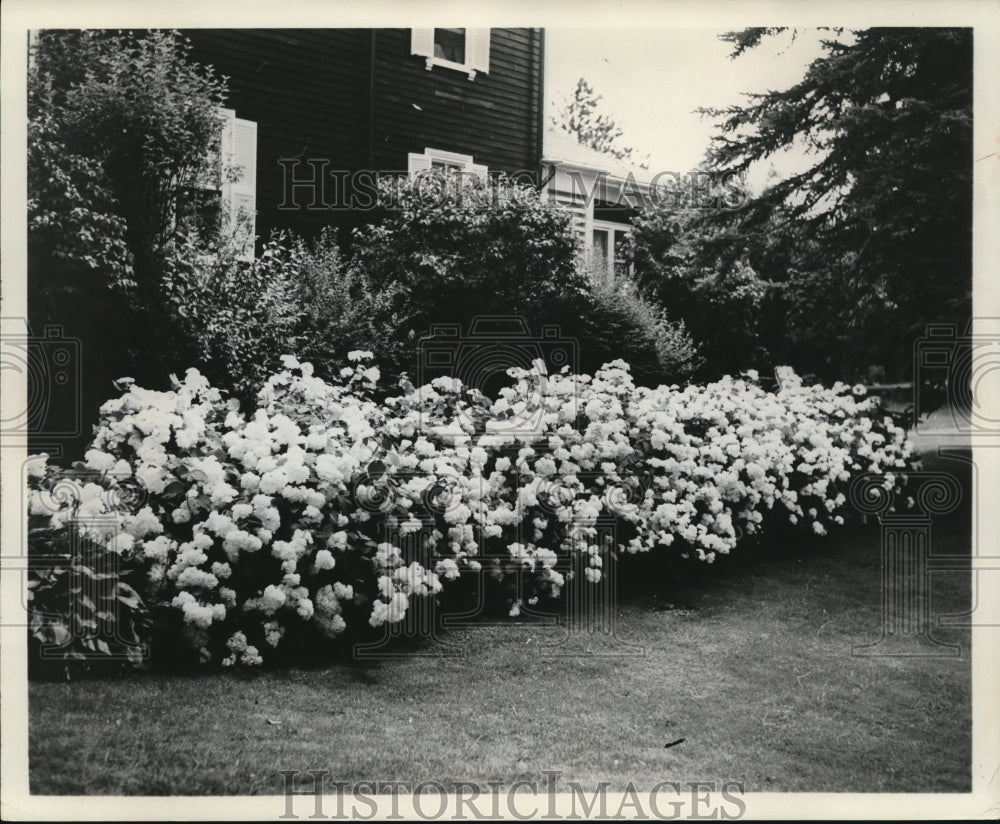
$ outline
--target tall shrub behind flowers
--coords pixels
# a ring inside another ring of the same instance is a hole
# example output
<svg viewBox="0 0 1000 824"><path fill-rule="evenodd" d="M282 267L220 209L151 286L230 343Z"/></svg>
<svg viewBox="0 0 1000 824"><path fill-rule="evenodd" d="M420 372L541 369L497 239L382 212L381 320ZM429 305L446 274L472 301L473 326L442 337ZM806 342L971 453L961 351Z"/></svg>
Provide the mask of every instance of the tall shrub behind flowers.
<svg viewBox="0 0 1000 824"><path fill-rule="evenodd" d="M291 356L260 391L255 411L243 413L192 369L170 392L153 392L129 385L121 396L107 403L85 464L112 485L130 479L149 494L138 511L121 515L122 534L107 540L124 559L145 569L144 599L175 611L187 640L204 658L228 665L257 663L289 638L337 637L351 624L398 624L417 600L435 598L447 587L488 574L505 588L511 614L541 597L556 597L575 573L596 584L611 551L671 551L710 561L736 548L739 535L761 531L767 516L784 518L818 534L843 521L846 483L858 472L881 472L889 488L902 482L910 450L903 431L877 412L877 403L842 385L808 387L786 369L777 392L765 392L752 376L700 386L635 388L627 364L614 360L591 376L511 369L512 384L493 402L447 377L380 403L371 394L380 376L368 353L354 352L335 383L324 382ZM615 524L616 546L610 543L600 525ZM526 409L534 427L524 427Z"/></svg>

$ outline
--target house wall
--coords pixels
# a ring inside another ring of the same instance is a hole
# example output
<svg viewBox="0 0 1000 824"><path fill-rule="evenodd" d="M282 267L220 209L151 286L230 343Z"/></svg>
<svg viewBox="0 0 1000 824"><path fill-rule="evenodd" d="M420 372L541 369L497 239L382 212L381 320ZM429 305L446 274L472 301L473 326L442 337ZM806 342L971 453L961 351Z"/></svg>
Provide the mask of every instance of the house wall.
<svg viewBox="0 0 1000 824"><path fill-rule="evenodd" d="M182 32L193 42L193 59L211 65L228 78L230 93L228 104L239 117L257 122L257 233L266 237L272 229L291 229L313 236L326 224L343 222L344 215L334 215L326 208L310 209L313 199L308 188L286 193L286 179L291 170L278 161L299 158L297 176L308 177L314 172L306 162L310 157L327 160L328 168L364 169L368 160L368 68L370 60L369 30L353 29L199 30ZM336 201L335 179L327 174L318 201L320 206Z"/></svg>
<svg viewBox="0 0 1000 824"><path fill-rule="evenodd" d="M312 237L325 226L337 226L343 243L351 227L365 221L366 213L350 209L353 195L370 196L370 192L354 191L332 172L364 170L407 171L407 152L421 153L428 147L470 155L493 171L538 170L541 158L542 64L543 34L539 29L492 29L490 70L470 80L465 73L439 66L427 70L425 58L411 54L410 29L203 29L183 31L193 44L192 59L210 65L229 78L229 105L238 117L257 122L257 233L265 238L272 229L291 229ZM291 188L292 178L312 180L318 171L325 172L321 184Z"/></svg>
<svg viewBox="0 0 1000 824"><path fill-rule="evenodd" d="M545 188L548 199L570 210L575 231L589 242L593 221L593 199L590 194L596 189L597 171L580 168L572 168L565 164L546 164L542 171L547 182Z"/></svg>
<svg viewBox="0 0 1000 824"><path fill-rule="evenodd" d="M490 71L471 80L464 73L439 66L426 70L424 57L410 54L410 29L380 29L376 35L374 127L374 160L377 168L407 170L406 153L421 152L427 147L471 155L477 164L485 165L492 171L539 170L541 144L538 113L541 106L541 31L529 29L491 29Z"/></svg>
<svg viewBox="0 0 1000 824"><path fill-rule="evenodd" d="M568 163L546 161L543 165L543 176L546 180L545 191L549 200L559 204L571 212L574 229L581 238L584 254L589 257L594 253L594 229L623 234L631 231L631 221L637 212L626 204L634 202L627 193L634 192L619 179L590 167ZM609 234L609 243L612 249L610 260L614 265L613 237ZM648 192L646 185L637 183L638 190Z"/></svg>

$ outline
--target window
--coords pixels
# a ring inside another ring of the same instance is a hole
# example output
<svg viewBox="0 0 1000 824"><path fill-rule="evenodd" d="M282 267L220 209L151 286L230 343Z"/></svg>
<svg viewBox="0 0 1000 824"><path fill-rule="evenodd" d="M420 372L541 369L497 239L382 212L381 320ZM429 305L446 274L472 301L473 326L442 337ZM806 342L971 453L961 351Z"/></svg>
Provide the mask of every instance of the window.
<svg viewBox="0 0 1000 824"><path fill-rule="evenodd" d="M484 165L474 163L473 155L467 155L426 147L423 154L408 153L408 173L411 178L424 171L433 170L450 170L459 171L477 176L481 180L485 180L489 169Z"/></svg>
<svg viewBox="0 0 1000 824"><path fill-rule="evenodd" d="M437 66L465 72L472 81L478 73L488 73L490 53L490 29L451 28L411 29L411 53L425 58L427 70Z"/></svg>
<svg viewBox="0 0 1000 824"><path fill-rule="evenodd" d="M434 33L434 58L465 65L465 43L466 37L464 28L435 28Z"/></svg>
<svg viewBox="0 0 1000 824"><path fill-rule="evenodd" d="M613 223L605 221L594 221L590 251L591 261L607 272L615 271L616 262L619 266L623 255L623 245L630 230L626 225Z"/></svg>
<svg viewBox="0 0 1000 824"><path fill-rule="evenodd" d="M605 229L595 229L593 232L592 256L595 261L602 263L605 268L608 268L609 258L609 239L608 241L609 230Z"/></svg>

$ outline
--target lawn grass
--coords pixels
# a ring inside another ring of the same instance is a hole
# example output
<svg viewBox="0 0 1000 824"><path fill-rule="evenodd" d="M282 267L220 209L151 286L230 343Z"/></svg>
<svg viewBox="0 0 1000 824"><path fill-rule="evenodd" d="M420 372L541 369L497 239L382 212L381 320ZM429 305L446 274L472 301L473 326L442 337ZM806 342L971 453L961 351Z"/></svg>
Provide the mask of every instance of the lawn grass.
<svg viewBox="0 0 1000 824"><path fill-rule="evenodd" d="M851 657L852 645L876 640L880 625L880 535L875 524L726 565L681 583L647 581L618 601L616 635L578 633L567 639L562 630L530 621L452 630L444 647L429 645L399 659L247 674L230 672L30 684L30 789L37 794L279 794L285 789L279 770L329 770L329 780L474 781L544 780L542 770L561 770L560 790L568 780L592 787L602 780L621 791L630 782L647 790L660 781L742 781L746 791L960 792L971 790L971 702L969 630L934 629L935 637L963 645L961 659ZM969 574L949 571L932 575L932 615L963 611L970 605ZM934 522L934 552L969 553L971 539L967 511Z"/></svg>

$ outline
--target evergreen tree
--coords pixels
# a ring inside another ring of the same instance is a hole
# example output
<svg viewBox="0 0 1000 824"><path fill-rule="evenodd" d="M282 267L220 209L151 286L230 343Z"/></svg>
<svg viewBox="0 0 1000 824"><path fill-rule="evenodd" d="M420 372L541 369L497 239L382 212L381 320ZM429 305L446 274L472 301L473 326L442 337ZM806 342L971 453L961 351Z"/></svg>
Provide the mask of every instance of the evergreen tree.
<svg viewBox="0 0 1000 824"><path fill-rule="evenodd" d="M721 119L709 156L709 168L717 173L745 172L751 165L789 147L804 147L815 159L806 170L773 183L740 210L714 212L705 218L715 228L698 254L714 261L745 257L768 279L784 283L790 314L806 312L795 321L800 334L810 336L821 370L846 372L877 364L899 377L907 376L914 341L929 323L954 323L963 329L971 314L972 138L972 29L924 28L881 28L856 31L834 30L822 43L823 55L810 64L801 80L789 89L748 95L748 104L703 112ZM733 47L733 59L783 30L755 28L722 35Z"/></svg>

